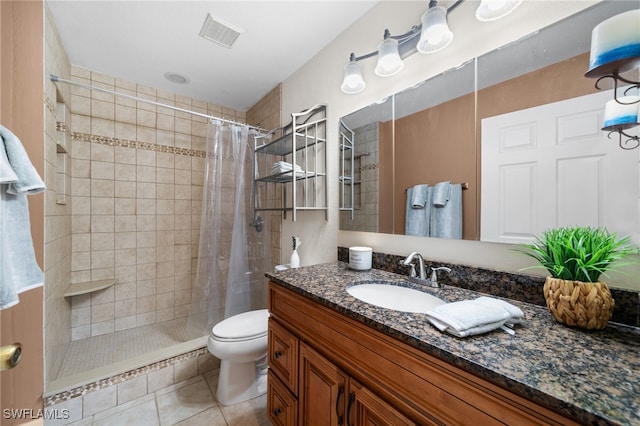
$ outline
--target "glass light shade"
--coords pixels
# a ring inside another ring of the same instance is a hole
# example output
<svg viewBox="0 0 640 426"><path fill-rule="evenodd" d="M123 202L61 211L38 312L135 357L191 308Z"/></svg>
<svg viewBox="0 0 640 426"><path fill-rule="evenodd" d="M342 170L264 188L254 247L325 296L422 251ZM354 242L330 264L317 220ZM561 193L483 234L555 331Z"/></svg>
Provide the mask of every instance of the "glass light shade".
<svg viewBox="0 0 640 426"><path fill-rule="evenodd" d="M476 18L480 21L493 21L504 17L509 14L519 6L522 2L522 0L481 0L481 3L476 11Z"/></svg>
<svg viewBox="0 0 640 426"><path fill-rule="evenodd" d="M585 76L592 78L615 73L623 73L640 67L640 10L636 9L618 14L603 21L592 29L589 69Z"/></svg>
<svg viewBox="0 0 640 426"><path fill-rule="evenodd" d="M399 54L398 47L398 41L392 38L388 37L382 41L378 47L378 60L374 71L376 75L383 77L391 76L399 72L403 68L404 64Z"/></svg>
<svg viewBox="0 0 640 426"><path fill-rule="evenodd" d="M421 35L416 47L419 52L424 53L433 53L443 49L449 45L453 39L453 34L448 26L447 19L447 8L440 6L429 7L426 13L422 17L422 28Z"/></svg>
<svg viewBox="0 0 640 426"><path fill-rule="evenodd" d="M361 92L367 86L363 78L360 64L353 60L344 67L344 76L343 81L341 87L342 92L349 94L353 94Z"/></svg>
<svg viewBox="0 0 640 426"><path fill-rule="evenodd" d="M624 96L616 100L614 99L607 102L605 106L605 113L604 117L603 130L624 129L635 127L640 124L640 97L637 95L633 95L629 96Z"/></svg>

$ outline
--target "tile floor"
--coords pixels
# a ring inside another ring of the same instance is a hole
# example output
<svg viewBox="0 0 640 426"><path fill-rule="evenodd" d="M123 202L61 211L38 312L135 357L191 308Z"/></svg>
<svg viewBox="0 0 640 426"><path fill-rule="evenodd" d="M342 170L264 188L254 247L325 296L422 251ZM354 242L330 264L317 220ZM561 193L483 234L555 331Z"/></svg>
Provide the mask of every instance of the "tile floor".
<svg viewBox="0 0 640 426"><path fill-rule="evenodd" d="M230 406L222 406L217 403L214 397L218 376L218 369L202 374L158 390L118 406L98 412L89 417L69 423L64 421L46 421L44 426L56 426L65 424L75 426L168 426L172 425L189 426L255 426L272 425L267 418L266 407L266 395L245 402Z"/></svg>

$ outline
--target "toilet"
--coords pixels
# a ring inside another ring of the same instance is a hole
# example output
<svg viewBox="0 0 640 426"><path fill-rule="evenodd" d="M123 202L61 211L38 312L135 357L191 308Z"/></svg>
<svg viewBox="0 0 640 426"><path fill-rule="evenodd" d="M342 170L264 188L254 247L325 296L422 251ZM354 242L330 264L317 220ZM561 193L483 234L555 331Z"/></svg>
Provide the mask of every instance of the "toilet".
<svg viewBox="0 0 640 426"><path fill-rule="evenodd" d="M221 360L216 398L222 405L231 405L257 397L265 393L267 384L267 333L269 313L267 309L261 309L238 314L222 321L213 327L207 346L210 353Z"/></svg>

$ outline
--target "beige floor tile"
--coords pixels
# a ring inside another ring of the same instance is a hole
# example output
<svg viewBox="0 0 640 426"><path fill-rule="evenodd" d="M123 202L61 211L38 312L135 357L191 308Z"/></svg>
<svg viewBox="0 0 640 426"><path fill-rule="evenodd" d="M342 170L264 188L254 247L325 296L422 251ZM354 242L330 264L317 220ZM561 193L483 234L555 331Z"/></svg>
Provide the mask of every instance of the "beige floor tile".
<svg viewBox="0 0 640 426"><path fill-rule="evenodd" d="M204 426L202 425L211 426L227 426L227 423L219 407L216 406L208 409L198 414L180 422L175 425L178 426Z"/></svg>
<svg viewBox="0 0 640 426"><path fill-rule="evenodd" d="M224 416L229 426L260 426L269 422L267 417L266 406L266 395L264 395L245 402L229 406L222 406L221 408Z"/></svg>
<svg viewBox="0 0 640 426"><path fill-rule="evenodd" d="M216 404L203 376L197 376L196 378L189 380L190 384L172 391L166 392L156 392L156 398L161 426L176 424L191 417L217 405Z"/></svg>
<svg viewBox="0 0 640 426"><path fill-rule="evenodd" d="M93 426L110 426L114 425L123 426L158 426L159 424L155 399L153 395L146 396L129 402L98 414L94 416Z"/></svg>

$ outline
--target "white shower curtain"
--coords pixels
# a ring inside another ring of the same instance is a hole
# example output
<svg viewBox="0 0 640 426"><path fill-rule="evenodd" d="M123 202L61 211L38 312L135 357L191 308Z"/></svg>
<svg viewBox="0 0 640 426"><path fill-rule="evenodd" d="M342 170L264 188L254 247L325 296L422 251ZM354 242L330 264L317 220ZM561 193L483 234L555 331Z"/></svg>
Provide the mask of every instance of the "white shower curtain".
<svg viewBox="0 0 640 426"><path fill-rule="evenodd" d="M255 221L252 200L253 158L250 143L256 135L246 126L231 125L213 122L208 126L206 164L204 177L199 250L196 275L192 289L192 300L188 323L191 331L207 334L216 323L233 315L255 309L266 308L267 297L265 272L271 268L270 253L270 232L267 226L268 220L259 228L252 225Z"/></svg>

